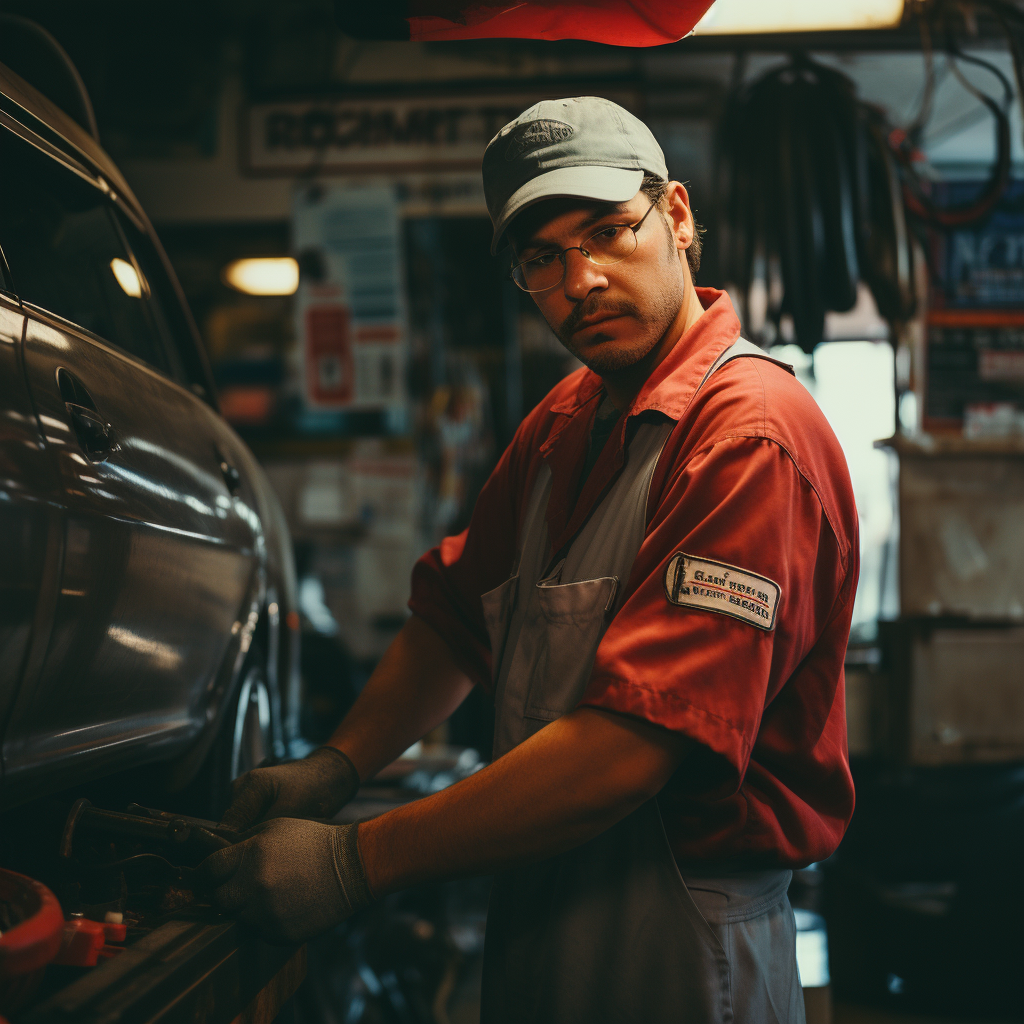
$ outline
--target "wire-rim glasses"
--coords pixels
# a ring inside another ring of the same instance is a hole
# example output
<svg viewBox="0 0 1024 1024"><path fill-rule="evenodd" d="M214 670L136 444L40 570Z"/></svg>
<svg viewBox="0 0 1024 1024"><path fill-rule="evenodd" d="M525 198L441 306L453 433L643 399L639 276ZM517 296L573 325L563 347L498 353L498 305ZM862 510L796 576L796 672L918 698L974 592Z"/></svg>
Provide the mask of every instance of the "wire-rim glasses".
<svg viewBox="0 0 1024 1024"><path fill-rule="evenodd" d="M563 281L566 271L566 254L577 249L586 259L597 265L611 265L627 259L637 248L637 233L657 203L653 201L642 218L634 224L613 224L602 227L580 245L565 248L559 252L548 252L514 265L510 276L521 290L530 293L547 291L558 286Z"/></svg>

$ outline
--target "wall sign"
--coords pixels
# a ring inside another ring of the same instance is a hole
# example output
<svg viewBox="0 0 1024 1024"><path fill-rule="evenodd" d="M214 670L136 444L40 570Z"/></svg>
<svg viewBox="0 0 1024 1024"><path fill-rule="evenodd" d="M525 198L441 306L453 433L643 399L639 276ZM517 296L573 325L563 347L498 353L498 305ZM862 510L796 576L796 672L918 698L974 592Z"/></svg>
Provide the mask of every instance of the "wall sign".
<svg viewBox="0 0 1024 1024"><path fill-rule="evenodd" d="M1024 181L1013 179L991 213L975 225L931 233L929 263L932 281L926 334L924 426L926 430L961 429L967 437L1010 437L1024 433ZM934 196L942 206L974 200L981 186L978 182L943 182L936 186Z"/></svg>
<svg viewBox="0 0 1024 1024"><path fill-rule="evenodd" d="M243 167L253 174L290 176L303 173L385 173L478 168L488 141L505 125L538 99L588 91L577 83L552 92L536 93L380 98L268 102L251 105L244 116ZM638 104L637 95L620 89L612 92L600 88L600 94L636 112Z"/></svg>
<svg viewBox="0 0 1024 1024"><path fill-rule="evenodd" d="M1020 308L1024 303L1024 181L1015 180L1010 182L1002 198L990 214L976 225L931 232L933 290L930 308ZM980 187L978 182L943 182L935 187L934 196L941 206L970 201L977 196Z"/></svg>
<svg viewBox="0 0 1024 1024"><path fill-rule="evenodd" d="M976 310L942 309L929 311L926 341L925 430L939 430L962 426L971 411L1001 406L1024 411L1024 312L1017 310Z"/></svg>

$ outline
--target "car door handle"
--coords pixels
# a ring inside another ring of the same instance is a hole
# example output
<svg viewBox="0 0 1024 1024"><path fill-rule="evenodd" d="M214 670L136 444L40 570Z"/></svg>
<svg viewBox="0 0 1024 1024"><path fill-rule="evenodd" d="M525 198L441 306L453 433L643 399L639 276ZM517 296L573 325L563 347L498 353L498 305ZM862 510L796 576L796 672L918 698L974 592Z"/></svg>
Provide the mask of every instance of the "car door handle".
<svg viewBox="0 0 1024 1024"><path fill-rule="evenodd" d="M239 490L241 482L241 476L238 470L230 463L226 460L222 458L220 462L220 469L225 483L230 493L234 494Z"/></svg>
<svg viewBox="0 0 1024 1024"><path fill-rule="evenodd" d="M112 437L112 428L96 411L85 406L66 401L65 406L70 417L74 432L82 448L90 455L105 455L116 449Z"/></svg>
<svg viewBox="0 0 1024 1024"><path fill-rule="evenodd" d="M113 430L110 424L101 417L88 391L77 377L64 367L59 367L56 374L56 380L60 394L71 422L71 428L83 450L89 455L100 460L110 453L119 449L113 438Z"/></svg>

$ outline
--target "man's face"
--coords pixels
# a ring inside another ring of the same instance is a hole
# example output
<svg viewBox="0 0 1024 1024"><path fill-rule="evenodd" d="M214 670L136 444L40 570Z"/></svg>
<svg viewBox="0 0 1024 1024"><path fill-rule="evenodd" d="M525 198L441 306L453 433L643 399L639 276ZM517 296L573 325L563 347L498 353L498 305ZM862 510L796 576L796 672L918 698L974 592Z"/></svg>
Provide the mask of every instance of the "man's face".
<svg viewBox="0 0 1024 1024"><path fill-rule="evenodd" d="M679 313L684 297L684 270L668 218L658 209L654 209L636 233L637 249L626 259L611 265L593 264L577 250L565 253L565 277L557 287L531 295L544 317L567 349L597 374L603 375L626 369L643 359L657 345ZM637 224L652 204L640 193L630 201L619 204L603 204L574 200L549 200L523 212L511 231L517 262L581 244L603 228L616 224Z"/></svg>

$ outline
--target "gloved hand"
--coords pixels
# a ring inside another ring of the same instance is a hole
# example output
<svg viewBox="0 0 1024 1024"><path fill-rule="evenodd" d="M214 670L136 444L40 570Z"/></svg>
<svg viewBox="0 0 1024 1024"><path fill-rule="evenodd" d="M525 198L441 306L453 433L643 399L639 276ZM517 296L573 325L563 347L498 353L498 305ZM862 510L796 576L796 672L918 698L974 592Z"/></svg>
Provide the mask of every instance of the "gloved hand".
<svg viewBox="0 0 1024 1024"><path fill-rule="evenodd" d="M360 784L358 773L349 758L337 749L326 746L318 748L302 760L266 768L256 768L239 777L232 785L232 800L220 823L221 827L241 832L268 818L283 817L304 817L331 818L352 799Z"/></svg>
<svg viewBox="0 0 1024 1024"><path fill-rule="evenodd" d="M270 942L300 943L336 925L373 902L358 850L357 824L334 825L291 818L275 818L251 829L241 841L206 857L197 869L213 890L212 899L217 907L255 929Z"/></svg>

